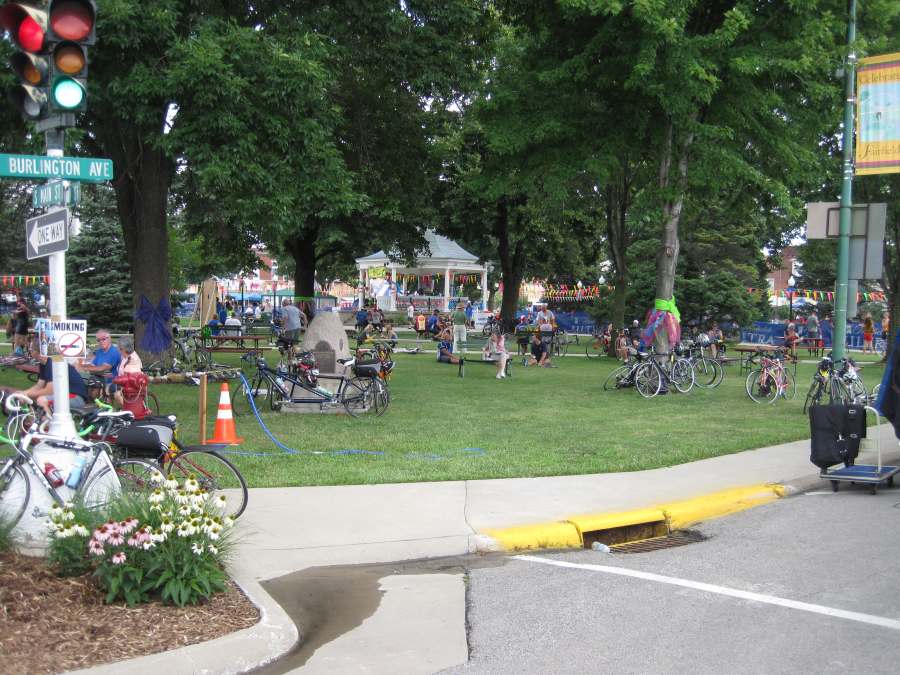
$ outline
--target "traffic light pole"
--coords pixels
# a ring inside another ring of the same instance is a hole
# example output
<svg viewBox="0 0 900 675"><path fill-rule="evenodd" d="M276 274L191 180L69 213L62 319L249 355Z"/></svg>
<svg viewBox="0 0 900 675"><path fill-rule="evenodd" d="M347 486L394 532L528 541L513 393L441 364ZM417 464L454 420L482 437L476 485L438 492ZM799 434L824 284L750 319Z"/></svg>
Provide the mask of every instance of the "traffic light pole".
<svg viewBox="0 0 900 675"><path fill-rule="evenodd" d="M69 381L68 364L60 354L55 354L50 357L52 361L53 383L53 414L50 422L49 433L66 437L77 435L69 403ZM57 252L49 255L49 296L51 321L64 321L67 317L65 259L65 252ZM62 157L64 152L65 129L61 128L45 130L46 154L53 157Z"/></svg>
<svg viewBox="0 0 900 675"><path fill-rule="evenodd" d="M845 96L842 143L843 154L839 228L839 238L835 303L835 319L833 339L833 356L835 360L844 358L846 342L849 271L849 244L852 214L852 187L853 171L855 79L856 56L854 50L856 27L856 0L851 0L848 30L848 45L850 50L845 67Z"/></svg>

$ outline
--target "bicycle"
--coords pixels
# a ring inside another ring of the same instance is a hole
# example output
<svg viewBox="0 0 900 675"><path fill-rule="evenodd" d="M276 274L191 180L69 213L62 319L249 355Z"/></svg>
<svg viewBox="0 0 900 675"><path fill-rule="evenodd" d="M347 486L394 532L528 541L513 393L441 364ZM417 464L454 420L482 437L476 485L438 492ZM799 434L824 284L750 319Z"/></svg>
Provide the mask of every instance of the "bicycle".
<svg viewBox="0 0 900 675"><path fill-rule="evenodd" d="M123 488L135 491L150 489L152 473L142 468L148 465L170 478L178 478L181 482L192 476L207 493L225 496L225 514L235 519L245 511L248 498L248 491L245 479L234 465L215 450L221 446L183 446L177 437L177 420L174 416L149 418L135 421L130 412L95 410L86 414L81 423L93 425L92 439L110 444L113 467Z"/></svg>
<svg viewBox="0 0 900 675"><path fill-rule="evenodd" d="M319 375L314 359L301 363L300 375L292 375L285 370L268 367L264 358L246 354L240 358L256 366L256 371L246 384L242 383L231 402L235 416L260 410L263 399L267 400L270 410L277 411L285 403L318 404L320 409L343 406L350 416L356 417L363 413L373 411L377 417L385 412L390 402L390 398L383 380L378 375L381 369L379 364L360 364L354 359L338 359L338 363L350 369L355 375L349 378L344 375L330 376ZM319 379L337 380L337 389L333 392L320 386Z"/></svg>
<svg viewBox="0 0 900 675"><path fill-rule="evenodd" d="M607 333L595 331L591 333L591 339L586 343L585 350L586 357L591 358L597 358L608 354L610 342L610 337Z"/></svg>
<svg viewBox="0 0 900 675"><path fill-rule="evenodd" d="M839 368L835 369L835 365L830 355L826 356L819 362L804 403L803 411L805 415L811 406L821 404L827 394L829 404L840 403L868 404L869 396L858 370L856 363L852 359L846 358L841 360Z"/></svg>
<svg viewBox="0 0 900 675"><path fill-rule="evenodd" d="M155 374L165 374L171 372L182 372L186 370L207 370L211 365L212 360L209 351L204 348L202 338L197 332L192 332L182 337L173 337L173 342L168 351L164 352L159 360L155 361L143 368L144 372Z"/></svg>
<svg viewBox="0 0 900 675"><path fill-rule="evenodd" d="M68 500L57 490L65 485L73 491L72 496L89 507L104 506L109 496L122 488L118 480L118 474L110 474L114 469L108 443L71 438L67 439L39 432L34 425L18 442L0 434L0 442L13 448L14 453L5 460L0 470L0 519L9 526L14 526L26 511L31 495L31 484L26 471L30 471L56 504L63 506ZM29 448L33 442L42 442L54 448L90 453L90 457L85 459L82 469L74 487L70 485L71 475L66 483L54 484L41 468ZM148 478L157 469L149 463L133 461L131 467L138 467ZM110 475L116 476L116 482L110 483ZM94 473L99 461L102 466Z"/></svg>
<svg viewBox="0 0 900 675"><path fill-rule="evenodd" d="M724 379L725 373L724 369L720 362L705 356L703 343L688 340L676 345L676 354L683 356L690 362L694 372L695 382L698 387L705 388L714 388L719 386Z"/></svg>
<svg viewBox="0 0 900 675"><path fill-rule="evenodd" d="M637 370L649 357L649 353L639 352L634 347L628 347L628 362L613 369L608 375L604 382L603 387L603 391L609 391L627 388L635 386L635 375Z"/></svg>
<svg viewBox="0 0 900 675"><path fill-rule="evenodd" d="M781 350L776 350L772 356L762 352L756 352L760 359L760 367L749 372L745 382L745 391L754 402L773 404L777 398L792 399L796 394L796 382L792 373L784 367L784 361L785 353ZM751 362L755 363L754 357L751 357Z"/></svg>
<svg viewBox="0 0 900 675"><path fill-rule="evenodd" d="M104 405L111 407L115 405L115 396L109 392L109 384L102 376L90 375L83 377L88 393L88 403L95 402L99 402ZM160 407L157 396L146 387L142 387L141 393L126 395L123 390L123 398L126 403L135 403L141 398L143 398L144 407L149 410L155 415L159 415Z"/></svg>
<svg viewBox="0 0 900 675"><path fill-rule="evenodd" d="M557 327L553 332L550 348L552 356L557 357L565 356L568 350L568 346L570 342L570 338L565 330Z"/></svg>
<svg viewBox="0 0 900 675"><path fill-rule="evenodd" d="M665 361L660 363L652 349L646 354L649 356L635 373L635 386L641 396L645 398L653 398L662 391L665 383L667 391L669 383L680 393L688 393L693 387L695 383L693 367L687 359L677 356L674 352L665 356Z"/></svg>

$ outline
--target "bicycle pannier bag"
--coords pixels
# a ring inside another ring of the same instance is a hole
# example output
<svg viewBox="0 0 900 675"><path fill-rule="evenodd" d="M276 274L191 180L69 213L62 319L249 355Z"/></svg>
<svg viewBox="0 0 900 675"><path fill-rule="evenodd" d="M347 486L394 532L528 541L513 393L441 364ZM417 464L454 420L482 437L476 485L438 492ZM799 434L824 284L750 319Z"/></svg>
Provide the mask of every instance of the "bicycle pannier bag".
<svg viewBox="0 0 900 675"><path fill-rule="evenodd" d="M841 463L851 466L859 453L860 440L866 436L865 406L835 404L828 405L812 406L809 411L811 434L811 452L810 459L812 463L822 469Z"/></svg>
<svg viewBox="0 0 900 675"><path fill-rule="evenodd" d="M117 446L126 452L128 457L140 457L156 459L167 450L172 439L173 433L171 429L161 426L140 426L132 425L120 431L117 436Z"/></svg>

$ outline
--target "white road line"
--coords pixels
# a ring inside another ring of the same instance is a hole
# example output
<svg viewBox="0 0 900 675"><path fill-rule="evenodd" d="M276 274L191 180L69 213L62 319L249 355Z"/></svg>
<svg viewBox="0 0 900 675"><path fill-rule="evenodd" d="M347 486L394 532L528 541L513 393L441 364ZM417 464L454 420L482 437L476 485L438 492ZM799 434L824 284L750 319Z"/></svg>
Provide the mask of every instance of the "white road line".
<svg viewBox="0 0 900 675"><path fill-rule="evenodd" d="M642 579L672 585L769 604L875 625L895 630L900 630L900 620L893 619L802 602L695 581L624 568L590 564L581 564L549 559L538 556L519 555L512 558L519 560L561 567L606 573Z"/></svg>

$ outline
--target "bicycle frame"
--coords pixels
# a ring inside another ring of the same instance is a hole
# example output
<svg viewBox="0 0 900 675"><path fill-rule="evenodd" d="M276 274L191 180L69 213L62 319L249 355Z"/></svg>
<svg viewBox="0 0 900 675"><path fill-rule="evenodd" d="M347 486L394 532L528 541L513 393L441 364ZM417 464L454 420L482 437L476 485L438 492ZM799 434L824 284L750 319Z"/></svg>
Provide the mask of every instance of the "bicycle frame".
<svg viewBox="0 0 900 675"><path fill-rule="evenodd" d="M253 380L267 383L269 387L276 389L285 403L330 405L341 405L344 386L350 379L343 375L318 375L319 379L330 380L335 380L339 382L338 387L335 392L325 393L329 390L312 389L310 385L287 373L279 372L270 367L257 364L257 375ZM297 388L308 393L310 397L295 397L294 394ZM284 383L290 383L290 389L286 388L279 380Z"/></svg>

